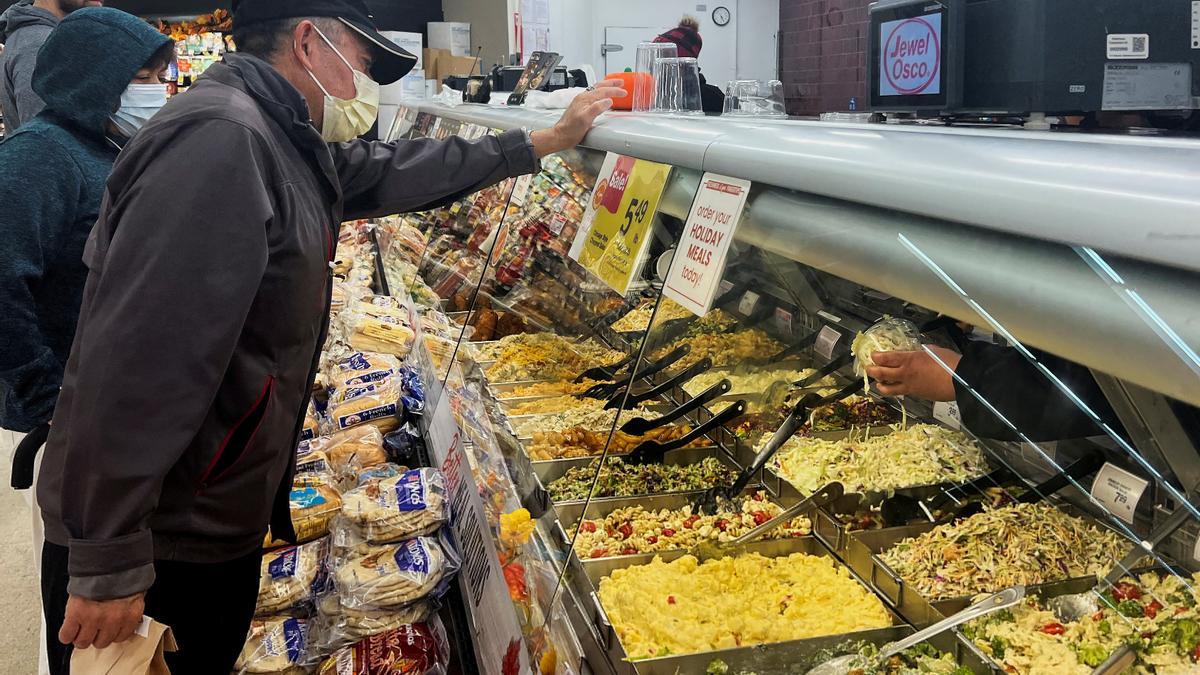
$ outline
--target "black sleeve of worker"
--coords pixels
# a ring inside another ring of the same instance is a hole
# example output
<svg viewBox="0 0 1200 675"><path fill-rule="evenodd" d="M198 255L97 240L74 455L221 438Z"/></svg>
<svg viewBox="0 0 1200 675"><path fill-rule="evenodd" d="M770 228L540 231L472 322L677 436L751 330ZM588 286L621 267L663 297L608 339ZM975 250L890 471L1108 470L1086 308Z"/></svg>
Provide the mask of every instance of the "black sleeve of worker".
<svg viewBox="0 0 1200 675"><path fill-rule="evenodd" d="M261 170L264 155L254 133L235 123L215 119L176 132L168 139L127 149L110 180L106 209L84 252L91 271L68 378L73 378L74 396L69 429L53 429L63 439L64 457L62 518L70 536L70 594L98 600L127 596L146 590L154 580L152 536L149 524L165 477L191 443L221 385L268 262L267 232L274 210Z"/></svg>
<svg viewBox="0 0 1200 675"><path fill-rule="evenodd" d="M345 218L350 219L378 217L396 213L427 210L453 201L506 179L539 171L540 165L527 134L519 129L470 141L461 138L405 140L390 143L358 140L330 145L345 200Z"/></svg>
<svg viewBox="0 0 1200 675"><path fill-rule="evenodd" d="M996 414L1001 415L1031 440L1041 442L1100 435L1104 433L1089 415L1085 412L1017 349L981 342L970 342L965 345L962 358L956 370L956 398L963 424L979 437L1013 441L1020 440L1020 436ZM1116 417L1090 371L1086 367L1034 349L1032 354L1069 388L1084 403L1115 429L1119 429ZM972 389L995 408L995 413L971 393Z"/></svg>

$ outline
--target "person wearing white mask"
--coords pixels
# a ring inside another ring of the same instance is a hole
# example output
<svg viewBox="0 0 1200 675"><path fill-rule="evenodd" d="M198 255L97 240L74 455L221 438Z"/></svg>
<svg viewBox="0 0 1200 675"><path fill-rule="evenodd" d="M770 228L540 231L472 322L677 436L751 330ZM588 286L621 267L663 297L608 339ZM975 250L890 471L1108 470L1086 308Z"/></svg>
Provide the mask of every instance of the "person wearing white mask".
<svg viewBox="0 0 1200 675"><path fill-rule="evenodd" d="M82 260L85 242L98 216L105 183L120 148L129 136L112 121L129 92L143 88L166 91L162 79L174 55L174 44L138 18L112 9L83 9L68 16L49 33L31 77L33 88L46 106L0 144L0 288L0 404L1 447L13 449L13 486L21 489L32 507L33 541L40 560L43 522L32 491L37 455L51 420L76 326L87 270ZM39 672L49 672L44 660Z"/></svg>
<svg viewBox="0 0 1200 675"><path fill-rule="evenodd" d="M42 587L48 625L63 644L82 649L126 640L145 613L172 627L179 650L166 658L174 675L230 673L254 613L264 535L294 541L289 505L296 446L329 322L332 261L341 221L431 208L512 177L540 170L540 157L577 145L622 89L609 82L579 96L552 128L531 132L511 131L469 142L462 139L371 142L354 138L374 125L379 85L396 81L412 68L416 58L379 34L362 0L234 0L233 37L238 49L213 66L184 94L174 98L129 141L113 169L104 206L84 256L91 273L37 488L47 529L42 564L57 571Z"/></svg>

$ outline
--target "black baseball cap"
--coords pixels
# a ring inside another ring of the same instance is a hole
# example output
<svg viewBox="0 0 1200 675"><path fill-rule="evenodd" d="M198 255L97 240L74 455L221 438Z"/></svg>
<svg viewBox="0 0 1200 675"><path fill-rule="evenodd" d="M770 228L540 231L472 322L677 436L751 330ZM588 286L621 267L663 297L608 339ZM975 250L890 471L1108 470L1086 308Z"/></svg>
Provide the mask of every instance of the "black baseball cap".
<svg viewBox="0 0 1200 675"><path fill-rule="evenodd" d="M375 26L373 18L364 0L233 0L233 28L235 32L241 27L263 22L304 17L328 17L337 19L374 46L376 52L371 74L372 78L381 85L391 84L407 74L415 66L417 58L381 34Z"/></svg>

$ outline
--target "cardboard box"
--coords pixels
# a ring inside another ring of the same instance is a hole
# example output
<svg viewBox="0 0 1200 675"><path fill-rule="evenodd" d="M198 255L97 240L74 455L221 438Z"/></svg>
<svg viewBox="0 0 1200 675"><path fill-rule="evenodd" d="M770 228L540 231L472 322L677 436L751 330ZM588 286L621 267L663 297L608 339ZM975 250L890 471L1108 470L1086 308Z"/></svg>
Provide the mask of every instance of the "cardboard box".
<svg viewBox="0 0 1200 675"><path fill-rule="evenodd" d="M402 48L417 57L417 62L414 66L417 70L425 67L423 61L424 39L421 33L416 33L397 31L381 31L381 34L394 42Z"/></svg>
<svg viewBox="0 0 1200 675"><path fill-rule="evenodd" d="M448 58L439 60L438 80L441 81L450 76L467 76L479 74L479 63L480 59L473 57L452 56Z"/></svg>
<svg viewBox="0 0 1200 675"><path fill-rule="evenodd" d="M453 58L448 50L433 48L426 48L422 50L423 68L426 72L426 76L430 79L438 79L437 76L440 62L443 58L448 59Z"/></svg>
<svg viewBox="0 0 1200 675"><path fill-rule="evenodd" d="M448 50L455 56L469 56L471 52L471 24L462 22L430 22L426 25L429 38L429 47Z"/></svg>

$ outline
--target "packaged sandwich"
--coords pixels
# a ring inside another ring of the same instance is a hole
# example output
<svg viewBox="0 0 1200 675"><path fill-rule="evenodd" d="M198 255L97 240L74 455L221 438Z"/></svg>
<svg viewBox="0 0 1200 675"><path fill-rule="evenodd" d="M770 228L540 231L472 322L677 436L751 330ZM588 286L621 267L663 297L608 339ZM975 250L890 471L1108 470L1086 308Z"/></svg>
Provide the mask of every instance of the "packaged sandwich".
<svg viewBox="0 0 1200 675"><path fill-rule="evenodd" d="M336 544L343 547L351 546L364 541L371 544L391 543L437 531L448 519L448 503L444 478L438 470L425 468L407 471L396 476L369 481L343 494L342 517L339 521Z"/></svg>
<svg viewBox="0 0 1200 675"><path fill-rule="evenodd" d="M328 537L300 545L283 548L265 553L262 558L259 591L256 614L260 616L276 615L310 601L323 591L327 580L325 565L328 548Z"/></svg>

